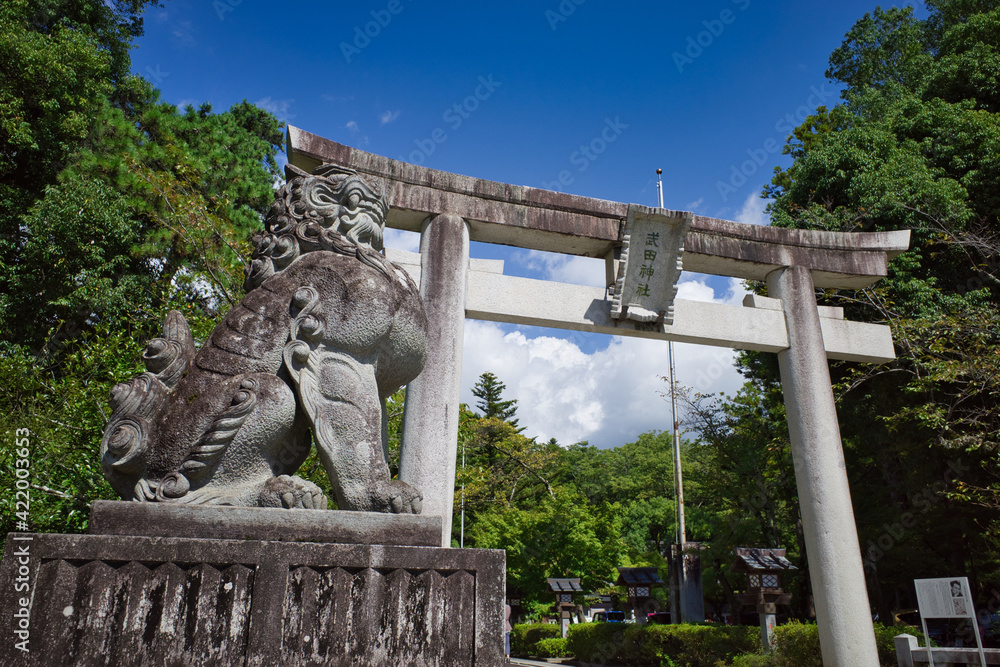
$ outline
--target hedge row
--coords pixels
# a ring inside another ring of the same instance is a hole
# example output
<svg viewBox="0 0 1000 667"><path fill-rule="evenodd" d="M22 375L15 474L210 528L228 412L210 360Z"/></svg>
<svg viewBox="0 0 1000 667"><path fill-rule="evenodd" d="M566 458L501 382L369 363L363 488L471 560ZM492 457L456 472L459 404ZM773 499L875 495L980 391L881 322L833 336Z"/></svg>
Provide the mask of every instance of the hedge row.
<svg viewBox="0 0 1000 667"><path fill-rule="evenodd" d="M762 655L759 628L744 626L688 625L633 625L600 623L571 625L565 651L581 661L609 665L626 665L636 667L822 667L817 629L815 625L794 622L776 627L774 651ZM876 637L881 667L896 667L896 660L893 639L900 632L898 628L876 625ZM546 649L554 649L557 645L549 644Z"/></svg>
<svg viewBox="0 0 1000 667"><path fill-rule="evenodd" d="M687 667L714 667L719 663L725 664L736 656L753 652L759 647L759 632L757 628L737 626L689 625L634 625L598 623L570 626L567 645L568 652L583 661L609 665L616 664L638 667L658 667L675 664Z"/></svg>
<svg viewBox="0 0 1000 667"><path fill-rule="evenodd" d="M557 657L555 656L541 656L537 645L541 640L557 638L561 638L560 626L556 624L536 623L532 624L517 624L512 627L511 636L511 655L519 657L529 657L533 656L548 657Z"/></svg>
<svg viewBox="0 0 1000 667"><path fill-rule="evenodd" d="M775 628L775 648L769 655L752 655L740 656L732 662L732 667L822 667L817 626L813 624L804 624L793 622ZM898 627L886 627L876 623L875 627L876 643L881 667L897 667L897 659L894 644L894 637L902 632ZM921 645L925 645L923 635L912 628L907 628L906 632L917 636Z"/></svg>

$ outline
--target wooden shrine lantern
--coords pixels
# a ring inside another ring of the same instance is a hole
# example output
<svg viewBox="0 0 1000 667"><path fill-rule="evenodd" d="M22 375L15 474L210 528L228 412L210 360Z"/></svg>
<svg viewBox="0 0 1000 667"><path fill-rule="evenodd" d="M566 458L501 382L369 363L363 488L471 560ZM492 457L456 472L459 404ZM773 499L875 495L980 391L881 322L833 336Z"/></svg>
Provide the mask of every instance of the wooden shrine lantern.
<svg viewBox="0 0 1000 667"><path fill-rule="evenodd" d="M745 573L748 578L747 592L739 596L742 603L755 606L760 616L762 642L765 649L769 650L773 642L773 633L776 622L776 605L788 605L792 595L784 593L781 587L781 574L798 569L785 558L786 549L736 548L737 559L731 571Z"/></svg>
<svg viewBox="0 0 1000 667"><path fill-rule="evenodd" d="M646 623L647 613L659 611L659 605L652 595L654 587L662 587L664 583L655 567L618 567L619 576L615 583L627 589L628 604L632 607L637 622Z"/></svg>
<svg viewBox="0 0 1000 667"><path fill-rule="evenodd" d="M561 637L566 638L570 621L574 607L574 594L582 592L579 578L548 578L547 583L550 591L554 592L556 599L556 609L561 629Z"/></svg>

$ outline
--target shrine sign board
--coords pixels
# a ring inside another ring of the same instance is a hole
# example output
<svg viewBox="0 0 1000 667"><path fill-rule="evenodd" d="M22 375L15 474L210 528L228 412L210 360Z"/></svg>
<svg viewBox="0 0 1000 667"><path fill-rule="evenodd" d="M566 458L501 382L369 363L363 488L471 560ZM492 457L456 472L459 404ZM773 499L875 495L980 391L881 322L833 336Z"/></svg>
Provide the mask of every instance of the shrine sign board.
<svg viewBox="0 0 1000 667"><path fill-rule="evenodd" d="M967 577L952 577L914 580L924 637L928 637L927 618L967 619L971 622L982 664L985 667L986 659L977 625L976 616L969 584ZM928 643L927 650L929 665L934 667L934 650Z"/></svg>
<svg viewBox="0 0 1000 667"><path fill-rule="evenodd" d="M652 209L633 204L628 210L610 313L613 319L629 319L639 322L673 323L674 300L683 262L682 256L684 240L693 220L693 213Z"/></svg>

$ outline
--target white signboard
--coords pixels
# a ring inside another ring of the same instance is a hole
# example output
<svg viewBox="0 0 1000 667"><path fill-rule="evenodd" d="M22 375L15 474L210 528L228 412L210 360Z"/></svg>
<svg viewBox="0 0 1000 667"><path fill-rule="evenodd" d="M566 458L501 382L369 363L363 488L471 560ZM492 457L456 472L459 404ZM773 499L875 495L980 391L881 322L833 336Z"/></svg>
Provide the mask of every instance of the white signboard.
<svg viewBox="0 0 1000 667"><path fill-rule="evenodd" d="M983 666L987 665L976 621L976 616L972 601L971 592L967 577L943 578L914 580L924 636L929 637L926 622L927 618L966 618L971 619ZM928 652L929 664L934 667L933 652L928 643Z"/></svg>
<svg viewBox="0 0 1000 667"><path fill-rule="evenodd" d="M923 618L966 618L973 617L974 613L971 602L971 595L967 578L947 578L914 580L920 613Z"/></svg>

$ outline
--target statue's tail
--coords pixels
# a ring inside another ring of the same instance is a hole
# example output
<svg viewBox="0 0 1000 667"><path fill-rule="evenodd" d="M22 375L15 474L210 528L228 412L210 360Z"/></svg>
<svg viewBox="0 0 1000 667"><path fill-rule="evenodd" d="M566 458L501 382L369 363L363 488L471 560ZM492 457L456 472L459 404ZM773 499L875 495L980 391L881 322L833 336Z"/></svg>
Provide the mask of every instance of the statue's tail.
<svg viewBox="0 0 1000 667"><path fill-rule="evenodd" d="M111 404L113 413L104 433L100 451L105 476L123 499L150 500L152 491L141 483L144 476L151 435L150 425L166 407L168 395L192 363L196 351L189 327L184 317L177 311L170 311L164 321L163 337L150 340L142 356L148 371L112 388Z"/></svg>

